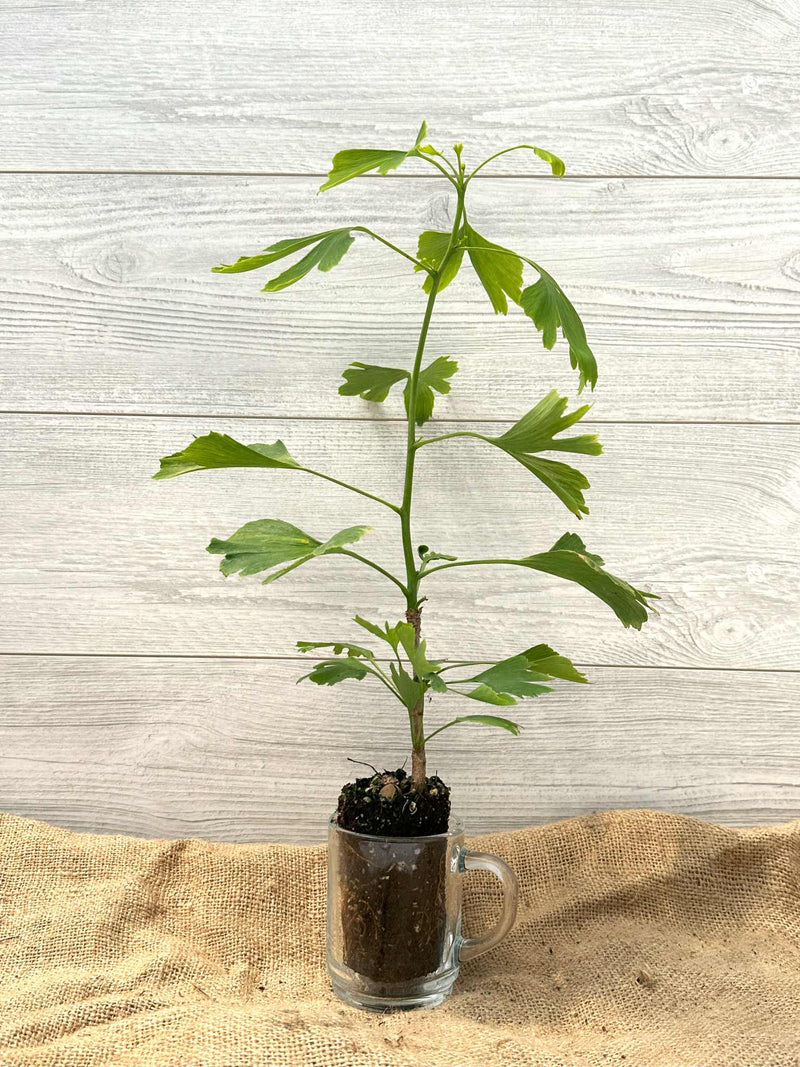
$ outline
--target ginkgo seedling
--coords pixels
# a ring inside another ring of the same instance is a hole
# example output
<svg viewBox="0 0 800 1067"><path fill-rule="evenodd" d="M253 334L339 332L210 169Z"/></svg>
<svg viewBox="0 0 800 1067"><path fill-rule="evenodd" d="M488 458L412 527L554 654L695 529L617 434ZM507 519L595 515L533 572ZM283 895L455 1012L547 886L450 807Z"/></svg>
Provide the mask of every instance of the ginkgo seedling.
<svg viewBox="0 0 800 1067"><path fill-rule="evenodd" d="M363 234L408 261L422 276L422 289L427 298L412 367L392 367L354 362L344 369L339 393L380 404L401 385L407 420L403 496L396 503L307 466L292 456L283 442L242 444L227 435L212 432L195 439L181 451L163 458L156 478L168 478L194 471L228 467L248 467L305 472L334 483L390 510L398 521L406 572L400 577L352 548L371 530L367 525L352 526L322 540L281 519L255 519L224 538L214 538L206 550L221 557L222 574L261 575L265 585L324 555L343 555L376 571L396 586L405 600L405 618L380 625L356 614L354 622L377 643L367 646L348 639L297 642L300 653L326 653L303 678L324 686L370 678L386 688L406 709L410 723L413 789L426 788L426 743L443 731L462 723L496 727L518 735L518 723L496 714L460 714L426 733L426 698L431 694L504 707L551 692L553 681L587 682L571 661L542 642L499 661L431 659L421 633L422 587L433 574L457 567L513 565L555 576L580 585L609 606L623 626L639 629L648 619L654 597L608 572L600 556L590 553L577 533L566 533L548 549L525 556L467 560L414 545L411 516L416 458L420 450L454 438L471 437L500 450L524 467L578 519L589 512L584 495L590 483L581 471L544 453L571 453L597 457L602 447L593 433L562 436L587 414L589 404L568 411L568 400L552 390L499 437L466 430L427 437L416 432L432 418L437 396L449 393L459 365L447 355L424 363L427 336L438 294L455 280L468 261L495 312L506 315L511 304L519 307L540 333L544 347L552 350L561 331L572 368L578 372L578 392L596 385L598 368L579 315L555 279L534 260L488 239L477 230L467 214L468 184L489 162L510 151L528 150L547 163L556 178L564 174L564 163L551 152L533 145L516 145L495 153L468 172L460 143L448 154L429 145L425 122L409 150L347 149L336 154L321 192L374 171L384 176L412 158L433 166L455 190L455 211L450 231L423 231L413 255L361 224L278 241L261 252L213 269L222 274L248 272L290 259L292 264L265 283L263 290L272 294L294 285L314 270L332 270ZM526 283L524 273L530 268L536 276Z"/></svg>

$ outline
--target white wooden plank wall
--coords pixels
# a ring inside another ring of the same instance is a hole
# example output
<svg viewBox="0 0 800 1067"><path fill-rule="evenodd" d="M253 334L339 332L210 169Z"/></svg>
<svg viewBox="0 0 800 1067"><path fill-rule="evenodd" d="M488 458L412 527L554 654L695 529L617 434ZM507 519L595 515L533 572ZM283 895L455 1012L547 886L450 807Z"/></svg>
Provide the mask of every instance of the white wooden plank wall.
<svg viewBox="0 0 800 1067"><path fill-rule="evenodd" d="M240 840L317 840L352 757L384 764L405 758L403 718L368 686L296 687L295 638L347 634L350 615L398 616L391 588L346 560L323 560L265 591L256 580L222 579L203 545L252 518L283 517L323 537L354 521L373 524L371 555L396 563L393 523L368 502L303 476L223 471L160 485L149 480L159 457L211 428L248 440L282 440L307 463L387 494L400 482L401 405L380 409L335 393L342 368L353 358L389 363L410 357L423 307L418 278L366 240L333 272L268 298L258 275L218 278L208 267L282 237L360 221L410 247L421 228L445 224L452 207L445 184L414 167L386 179L367 178L317 198L319 176L338 147L405 144L425 116L435 144L464 140L471 158L522 139L545 145L566 158L569 177L557 183L522 157L507 157L472 185L474 222L491 237L529 252L552 269L581 310L601 368L591 421L607 452L584 463L593 483L583 537L622 576L663 596L662 615L640 634L623 630L604 607L579 590L513 569L456 572L430 580L427 633L449 655L503 654L546 640L585 665L593 684L522 706L523 737L452 731L432 755L473 830L514 826L610 807L653 806L743 825L794 817L800 812L800 300L800 1L454 0L368 4L347 0L217 3L156 0L8 0L0 9L0 430L4 566L0 571L0 808L83 829ZM417 538L459 555L541 550L576 522L522 471L466 441L420 454ZM552 386L575 392L563 348L547 354L524 317L495 318L467 269L438 304L429 350L460 360L452 395L437 402L436 423L446 429L508 423Z"/></svg>

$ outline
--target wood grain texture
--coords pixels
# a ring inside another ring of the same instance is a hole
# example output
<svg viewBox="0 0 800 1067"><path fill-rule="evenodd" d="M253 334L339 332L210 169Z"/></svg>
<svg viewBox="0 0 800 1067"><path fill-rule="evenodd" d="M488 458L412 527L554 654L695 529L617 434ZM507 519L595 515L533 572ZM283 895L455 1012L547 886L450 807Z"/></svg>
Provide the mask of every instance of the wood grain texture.
<svg viewBox="0 0 800 1067"><path fill-rule="evenodd" d="M166 0L72 2L68 0L20 0L4 4L0 37L3 167L16 169L149 170L318 172L337 148L369 144L406 146L423 116L428 118L434 141L465 140L476 159L505 144L533 140L563 155L575 174L721 174L796 175L800 172L800 111L796 72L800 64L800 10L795 0L714 0L656 3L633 0L588 5L582 0L495 0L445 0L433 6L413 0L376 6L349 0L330 0L314 7L288 0L177 5ZM504 170L524 166L506 160Z"/></svg>
<svg viewBox="0 0 800 1067"><path fill-rule="evenodd" d="M0 181L4 221L0 228L0 327L4 340L0 386L5 410L110 411L361 418L401 417L397 401L383 408L337 394L342 369L352 360L409 364L424 306L418 275L400 258L363 236L337 268L276 295L261 293L268 272L223 277L209 269L284 236L360 221L413 250L421 229L446 225L451 206L443 182L365 180L317 198L313 179L9 176ZM474 187L472 219L489 236L531 254L552 270L579 306L601 367L594 416L601 420L800 421L800 183L729 180L544 182L489 180ZM437 402L437 418L517 418L529 400L554 386L573 393L577 385L562 344L546 353L532 323L515 307L507 319L494 315L471 269L466 267L438 302L429 351L455 355L462 366L449 397Z"/></svg>
<svg viewBox="0 0 800 1067"><path fill-rule="evenodd" d="M392 703L364 681L324 690L294 683L307 661L242 661L31 657L0 657L0 808L83 830L162 836L198 836L231 840L321 841L341 783L361 772L346 757L395 766L406 760L406 724ZM590 686L561 686L557 692L514 708L525 728L519 738L477 726L452 729L431 744L430 760L452 785L458 809L472 832L511 828L606 808L654 807L744 826L794 817L800 802L800 674L592 669ZM452 701L432 702L427 715L432 723L453 712Z"/></svg>
<svg viewBox="0 0 800 1067"><path fill-rule="evenodd" d="M160 456L180 449L195 435L213 428L251 442L283 439L301 462L393 499L400 497L404 435L397 423L364 422L88 417L19 415L2 419L5 563L1 579L8 607L1 618L2 651L291 655L295 639L328 639L358 632L348 620L355 613L396 619L404 608L394 585L342 556L315 561L265 590L257 578L222 578L204 548L212 536L226 537L246 521L268 517L287 519L321 540L350 525L368 523L375 529L361 544L365 554L402 574L396 516L379 505L302 473L250 470L201 472L163 483L149 480ZM503 555L519 556L546 549L565 531L579 526L589 549L603 555L612 571L663 596L660 616L639 633L623 630L606 606L573 585L516 567L464 568L430 576L426 625L434 654L448 658L507 655L542 640L585 663L793 669L798 667L797 589L800 518L800 427L666 426L601 426L604 456L580 458L592 481L590 517L581 525L523 467L480 441L455 440L419 452L414 539L463 558Z"/></svg>

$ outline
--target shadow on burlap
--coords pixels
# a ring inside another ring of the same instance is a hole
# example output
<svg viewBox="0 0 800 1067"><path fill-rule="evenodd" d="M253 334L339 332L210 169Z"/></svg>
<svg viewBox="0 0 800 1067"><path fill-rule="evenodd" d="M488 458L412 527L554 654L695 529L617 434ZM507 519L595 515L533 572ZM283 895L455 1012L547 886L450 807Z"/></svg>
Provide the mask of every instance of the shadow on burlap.
<svg viewBox="0 0 800 1067"><path fill-rule="evenodd" d="M378 1017L347 1008L330 994L324 969L325 866L323 848L155 840L79 834L13 816L0 816L0 1066L13 1067L123 1065L221 1067L304 1064L322 1067L514 1067L518 1065L625 1067L779 1067L800 1065L800 823L740 832L665 813L637 811L603 813L528 830L484 836L473 843L507 858L520 877L522 896L518 925L501 948L464 967L453 996L444 1008ZM494 884L479 873L467 878L466 908L472 932L491 923L499 903Z"/></svg>

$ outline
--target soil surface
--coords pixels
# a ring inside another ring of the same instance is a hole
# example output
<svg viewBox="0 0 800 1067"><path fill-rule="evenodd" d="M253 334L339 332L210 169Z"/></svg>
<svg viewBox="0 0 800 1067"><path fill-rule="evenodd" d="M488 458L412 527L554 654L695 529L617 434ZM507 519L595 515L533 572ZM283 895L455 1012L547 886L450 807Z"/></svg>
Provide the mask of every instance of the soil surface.
<svg viewBox="0 0 800 1067"><path fill-rule="evenodd" d="M392 772L388 771L357 779L343 787L338 802L338 823L345 829L356 832L389 837L427 836L447 832L450 813L450 790L437 775L428 777L422 792L415 789L410 778L402 768Z"/></svg>

